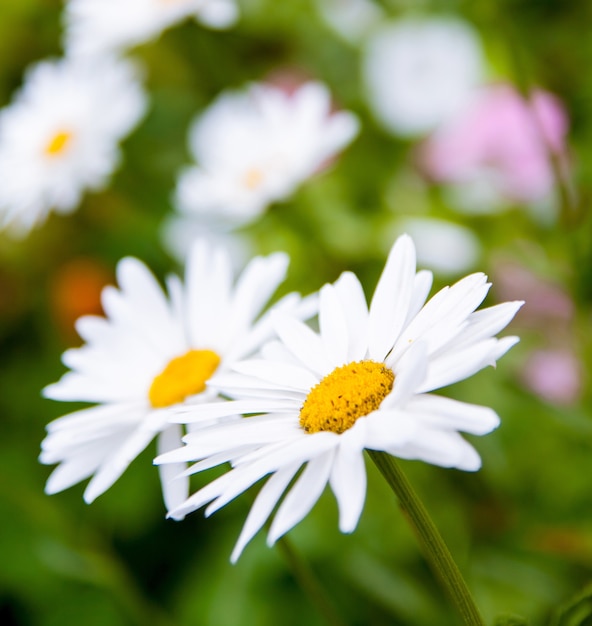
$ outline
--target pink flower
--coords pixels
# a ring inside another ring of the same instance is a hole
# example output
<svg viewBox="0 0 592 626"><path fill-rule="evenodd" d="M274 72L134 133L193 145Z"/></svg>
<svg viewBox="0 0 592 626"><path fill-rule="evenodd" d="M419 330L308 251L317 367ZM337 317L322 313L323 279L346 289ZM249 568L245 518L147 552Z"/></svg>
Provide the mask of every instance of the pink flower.
<svg viewBox="0 0 592 626"><path fill-rule="evenodd" d="M549 279L541 277L520 264L510 261L500 261L495 265L494 276L497 298L501 300L508 300L515 299L519 294L527 303L521 314L521 325L547 332L552 327L556 332L560 328L567 332L571 327L575 311L575 303L563 287Z"/></svg>
<svg viewBox="0 0 592 626"><path fill-rule="evenodd" d="M557 405L573 405L580 399L583 385L583 366L575 348L577 341L574 330L575 303L563 287L545 277L538 276L527 268L510 261L503 261L496 265L493 281L496 286L496 299L512 299L517 293L527 301L519 320L522 335L528 329L532 340L536 341L536 347L531 350L526 359L521 372L521 380L525 387L545 401Z"/></svg>
<svg viewBox="0 0 592 626"><path fill-rule="evenodd" d="M540 350L530 355L523 372L523 379L528 388L545 400L554 404L567 405L574 403L579 397L581 389L581 365L578 359L571 351L562 349Z"/></svg>
<svg viewBox="0 0 592 626"><path fill-rule="evenodd" d="M554 95L536 89L527 101L511 85L493 85L479 90L456 117L433 134L422 147L420 158L421 167L428 176L437 182L487 186L496 198L512 202L529 203L544 199L552 189L554 180L551 155L565 160L565 137L569 126L564 107Z"/></svg>

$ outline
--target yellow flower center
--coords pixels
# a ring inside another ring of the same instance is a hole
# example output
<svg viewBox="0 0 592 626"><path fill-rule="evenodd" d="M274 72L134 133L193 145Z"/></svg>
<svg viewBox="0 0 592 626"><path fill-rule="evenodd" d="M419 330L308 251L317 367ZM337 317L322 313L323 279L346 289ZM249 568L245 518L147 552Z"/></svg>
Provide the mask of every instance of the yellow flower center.
<svg viewBox="0 0 592 626"><path fill-rule="evenodd" d="M186 354L172 359L160 374L155 377L149 391L149 399L152 407L157 408L166 407L181 402L187 397L204 391L206 387L206 382L212 375L219 365L221 359L216 353L210 350L190 350Z"/></svg>
<svg viewBox="0 0 592 626"><path fill-rule="evenodd" d="M395 377L393 372L382 363L365 360L366 361L353 362L335 369L311 389L300 411L299 421L302 428L309 433L324 431L330 431L340 434L352 427L358 418L365 416L378 409L384 399L392 390Z"/></svg>
<svg viewBox="0 0 592 626"><path fill-rule="evenodd" d="M250 190L253 190L260 186L263 181L264 177L263 173L260 169L253 167L248 170L244 175L242 181L245 187L246 187Z"/></svg>
<svg viewBox="0 0 592 626"><path fill-rule="evenodd" d="M57 156L66 151L74 135L70 131L60 130L50 139L45 148L45 155L52 157Z"/></svg>

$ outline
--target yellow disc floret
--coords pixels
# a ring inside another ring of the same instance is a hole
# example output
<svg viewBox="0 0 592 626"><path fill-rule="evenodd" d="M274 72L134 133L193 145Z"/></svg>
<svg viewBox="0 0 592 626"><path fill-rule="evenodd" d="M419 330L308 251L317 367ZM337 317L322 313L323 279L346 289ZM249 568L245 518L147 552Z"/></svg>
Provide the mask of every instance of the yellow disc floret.
<svg viewBox="0 0 592 626"><path fill-rule="evenodd" d="M352 427L356 420L378 409L384 399L392 390L395 377L393 372L382 363L366 360L365 361L353 362L335 369L311 389L300 411L299 421L302 428L309 433L324 431L330 431L340 434Z"/></svg>
<svg viewBox="0 0 592 626"><path fill-rule="evenodd" d="M155 377L149 391L149 401L154 408L167 407L182 401L189 396L205 391L206 382L216 370L221 360L217 354L210 350L190 350L186 354L172 359L160 374Z"/></svg>
<svg viewBox="0 0 592 626"><path fill-rule="evenodd" d="M260 169L253 167L246 171L242 179L244 186L251 191L256 189L263 183L264 177L264 173Z"/></svg>
<svg viewBox="0 0 592 626"><path fill-rule="evenodd" d="M72 139L72 133L65 130L60 130L50 139L45 148L45 154L51 157L57 156L66 151Z"/></svg>

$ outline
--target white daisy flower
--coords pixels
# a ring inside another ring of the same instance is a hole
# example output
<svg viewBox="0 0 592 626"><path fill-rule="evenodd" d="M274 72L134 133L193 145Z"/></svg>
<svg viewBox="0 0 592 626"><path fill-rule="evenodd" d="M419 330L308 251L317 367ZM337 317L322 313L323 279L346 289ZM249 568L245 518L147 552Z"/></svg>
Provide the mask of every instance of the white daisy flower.
<svg viewBox="0 0 592 626"><path fill-rule="evenodd" d="M278 316L275 323L279 339L266 345L261 357L233 365L234 372L214 376L208 384L234 400L217 404L203 404L174 418L193 423L234 414L258 414L249 418L213 426L185 438L186 446L155 459L160 464L199 461L185 472L190 474L229 461L234 468L189 497L183 504L170 512L172 516L182 516L209 502L208 516L265 476L271 475L256 498L231 558L234 562L286 493L271 524L267 543L272 544L306 516L329 483L339 505L339 526L342 533L355 530L365 500L366 480L363 452L365 448L473 472L481 466L480 456L458 431L483 436L499 424L498 415L490 408L459 402L430 392L468 377L495 361L517 342L517 337L494 338L509 322L523 303L511 302L475 311L490 289L484 274L472 274L426 301L432 278L430 271L416 272L415 249L411 239L405 235L395 242L368 309L361 284L352 273L345 272L336 283L321 288L319 308L319 334L289 316Z"/></svg>
<svg viewBox="0 0 592 626"><path fill-rule="evenodd" d="M345 39L353 43L361 40L384 19L384 10L373 0L320 0L315 6L326 23L338 34Z"/></svg>
<svg viewBox="0 0 592 626"><path fill-rule="evenodd" d="M67 214L76 208L85 189L98 189L105 185L120 158L118 143L138 122L146 109L146 99L133 66L123 61L105 60L90 62L73 62L62 60L40 62L28 72L24 85L12 104L0 112L0 228L9 227L16 234L26 234L35 224L43 222L51 210Z"/></svg>
<svg viewBox="0 0 592 626"><path fill-rule="evenodd" d="M270 203L288 197L300 183L310 176L353 139L359 129L356 117L348 112L331 112L331 94L321 83L306 83L292 93L270 85L256 84L245 91L223 93L206 112L197 119L190 130L189 147L198 165L185 169L180 175L176 195L176 205L183 212L239 225L251 221L262 213Z"/></svg>
<svg viewBox="0 0 592 626"><path fill-rule="evenodd" d="M118 479L133 459L157 436L160 454L181 445L182 427L167 422L173 407L185 402L199 402L215 399L216 393L204 385L215 371L224 372L235 362L256 349L273 332L269 314L258 316L285 275L288 259L283 253L252 259L234 286L228 252L200 241L195 244L187 265L185 288L177 277L168 278L168 297L144 264L133 258L122 259L117 268L119 288L107 287L102 294L102 303L107 317L86 316L79 319L75 327L87 345L64 352L63 361L71 370L60 381L45 388L44 395L54 400L94 402L98 405L59 418L48 425L48 434L42 443L41 462L47 464L60 463L47 480L46 493L54 494L92 476L83 496L88 504L106 490ZM165 505L169 508L178 506L187 496L187 483L171 480L184 466L160 468ZM276 309L311 315L315 302L290 293L276 304Z"/></svg>
<svg viewBox="0 0 592 626"><path fill-rule="evenodd" d="M408 18L383 27L369 40L364 56L363 71L369 103L378 119L385 128L396 135L410 137L432 131L459 110L476 87L482 83L485 74L483 56L478 36L472 27L462 20L449 18L428 19Z"/></svg>
<svg viewBox="0 0 592 626"><path fill-rule="evenodd" d="M159 36L164 30L189 17L193 17L205 25L217 29L226 28L234 24L238 17L238 10L235 0L69 0L65 7L64 20L65 24L64 47L68 55L99 55L111 52L120 52Z"/></svg>

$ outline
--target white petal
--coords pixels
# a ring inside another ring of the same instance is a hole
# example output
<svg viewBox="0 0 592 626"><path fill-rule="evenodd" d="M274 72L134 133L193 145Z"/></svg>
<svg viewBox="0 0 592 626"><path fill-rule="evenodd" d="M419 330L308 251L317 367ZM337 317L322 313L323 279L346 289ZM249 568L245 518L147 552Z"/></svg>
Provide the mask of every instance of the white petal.
<svg viewBox="0 0 592 626"><path fill-rule="evenodd" d="M427 348L423 341L412 345L395 364L393 369L395 376L392 392L384 399L381 405L381 409L388 409L397 406L401 407L408 401L411 396L417 392L425 380L428 369L428 363Z"/></svg>
<svg viewBox="0 0 592 626"><path fill-rule="evenodd" d="M298 427L290 438L286 437L246 455L239 460L241 465L245 464L256 463L268 468L268 473L293 462L305 463L311 459L319 456L337 446L339 442L339 435L331 432L321 432L313 434L307 434Z"/></svg>
<svg viewBox="0 0 592 626"><path fill-rule="evenodd" d="M489 365L494 365L497 358L499 358L519 340L514 337L507 337L500 340L494 339L485 340L459 351L451 350L439 357L430 361L426 378L416 393L422 393L449 385L469 377Z"/></svg>
<svg viewBox="0 0 592 626"><path fill-rule="evenodd" d="M163 498L167 511L171 511L180 505L188 497L189 491L189 479L181 475L186 466L183 462L157 466L159 472L163 493ZM181 427L175 424L171 424L160 433L157 439L157 454L160 455L180 447L181 445L182 431Z"/></svg>
<svg viewBox="0 0 592 626"><path fill-rule="evenodd" d="M420 428L414 441L399 448L393 448L389 453L402 458L419 460L444 467L452 467L468 471L477 471L481 466L481 459L472 446L461 437L458 433L427 428Z"/></svg>
<svg viewBox="0 0 592 626"><path fill-rule="evenodd" d="M320 377L322 377L332 371L334 368L325 354L323 344L319 336L303 323L297 320L284 316L277 316L275 324L276 332L284 344L298 360Z"/></svg>
<svg viewBox="0 0 592 626"><path fill-rule="evenodd" d="M409 323L421 309L424 305L431 289L433 281L433 275L431 271L427 270L420 270L415 276L412 296L405 325Z"/></svg>
<svg viewBox="0 0 592 626"><path fill-rule="evenodd" d="M183 516L225 493L234 493L234 497L268 474L293 464L301 465L312 458L317 458L336 446L336 438L339 436L332 433L318 433L310 435L300 432L298 437L290 440L285 444L276 445L272 444L261 448L259 456L254 462L249 462L245 459L244 463L223 475L188 498L184 504L172 511L169 515Z"/></svg>
<svg viewBox="0 0 592 626"><path fill-rule="evenodd" d="M394 363L412 343L420 340L428 345L428 354L433 353L444 345L454 340L466 324L467 318L484 299L490 286L486 281L486 275L478 273L464 278L451 287L446 287L433 296L402 333L394 349L387 359L387 363Z"/></svg>
<svg viewBox="0 0 592 626"><path fill-rule="evenodd" d="M244 445L230 448L218 454L209 457L203 460L193 464L181 474L185 476L190 476L228 462L232 462L246 453L252 450L253 446L249 445Z"/></svg>
<svg viewBox="0 0 592 626"><path fill-rule="evenodd" d="M190 513L194 511L215 498L223 491L225 487L231 484L236 475L236 470L231 470L209 483L192 495L183 503L175 509L168 512L167 516L176 519L181 519ZM252 482L256 482L259 478L255 478Z"/></svg>
<svg viewBox="0 0 592 626"><path fill-rule="evenodd" d="M144 349L155 357L164 358L169 358L179 351L179 339L174 327L170 320L165 325L159 317L152 318L149 304L147 309L143 309L141 304L135 301L124 292L108 286L104 288L101 294L101 300L103 308L111 324L124 336L129 333L133 334L137 342L138 338ZM160 297L163 301L165 297L163 293ZM123 259L129 261L132 259Z"/></svg>
<svg viewBox="0 0 592 626"><path fill-rule="evenodd" d="M490 337L495 335L507 326L524 303L520 301L501 303L500 304L474 312L468 318L469 324L462 334L459 338L459 342L455 344L457 349Z"/></svg>
<svg viewBox="0 0 592 626"><path fill-rule="evenodd" d="M499 426L500 420L495 411L488 407L471 404L436 395L421 394L417 396L407 405L407 409L416 419L420 419L424 424L441 429L462 431L477 435L487 434Z"/></svg>
<svg viewBox="0 0 592 626"><path fill-rule="evenodd" d="M510 349L520 341L519 337L515 336L506 336L508 337L503 337L498 340L494 350L490 356L490 361L484 365L495 365L495 362L499 359Z"/></svg>
<svg viewBox="0 0 592 626"><path fill-rule="evenodd" d="M250 487L261 478L260 472L253 470L253 465L239 467L231 472L235 473L233 480L207 508L204 514L208 517L227 504Z"/></svg>
<svg viewBox="0 0 592 626"><path fill-rule="evenodd" d="M320 289L319 320L320 335L323 343L325 352L334 367L340 366L346 364L349 345L349 335L345 315L338 296L335 289L332 285L325 285Z"/></svg>
<svg viewBox="0 0 592 626"><path fill-rule="evenodd" d="M57 493L70 487L87 478L94 473L104 456L104 451L100 449L95 449L94 454L87 453L75 456L62 462L51 474L46 483L45 492L50 495Z"/></svg>
<svg viewBox="0 0 592 626"><path fill-rule="evenodd" d="M240 556L244 548L260 529L269 517L272 511L292 479L300 467L299 462L280 469L270 477L260 491L252 506L233 551L230 559L232 563L236 562Z"/></svg>
<svg viewBox="0 0 592 626"><path fill-rule="evenodd" d="M273 399L227 401L208 404L198 404L192 407L186 406L182 407L182 412L176 412L171 415L171 422L183 423L187 424L235 415L253 414L260 413L273 413L285 411L294 411L294 402L290 400L283 402Z"/></svg>
<svg viewBox="0 0 592 626"><path fill-rule="evenodd" d="M265 391L270 392L267 397L275 397L282 398L284 393L289 393L284 397L289 397L293 394L303 396L303 392L295 390L285 390L279 385L253 377L233 372L222 371L213 375L207 382L207 386L222 395L239 398L254 397L258 397L259 391Z"/></svg>
<svg viewBox="0 0 592 626"><path fill-rule="evenodd" d="M379 410L369 415L365 418L366 424L364 435L364 447L368 449L377 450L388 450L394 447L400 447L415 439L417 432L417 423L410 417L406 411L392 410Z"/></svg>
<svg viewBox="0 0 592 626"><path fill-rule="evenodd" d="M198 240L190 251L186 269L186 284L187 318L189 326L191 345L195 347L216 347L221 316L228 307L232 281L232 273L229 256L221 249L211 247L203 240Z"/></svg>
<svg viewBox="0 0 592 626"><path fill-rule="evenodd" d="M307 392L319 382L318 378L310 371L302 367L294 365L275 362L270 362L260 359L252 359L237 363L232 367L237 372L263 380L291 390L299 390Z"/></svg>
<svg viewBox="0 0 592 626"><path fill-rule="evenodd" d="M50 434L60 431L67 430L71 432L76 431L93 430L97 427L101 428L107 424L111 424L114 426L121 424L128 425L145 413L145 407L141 403L119 404L111 405L100 405L87 408L65 415L54 420L47 425L47 430Z"/></svg>
<svg viewBox="0 0 592 626"><path fill-rule="evenodd" d="M142 452L154 437L156 433L159 429L152 428L148 423L144 423L129 436L118 449L115 450L101 465L101 466L89 483L84 493L84 500L88 503L90 503L109 488L118 479L140 452ZM161 421L166 422L164 415Z"/></svg>
<svg viewBox="0 0 592 626"><path fill-rule="evenodd" d="M369 315L369 355L373 360L380 361L384 359L393 346L400 332L407 317L413 291L416 267L415 248L410 237L404 235L399 237L392 248L372 299Z"/></svg>
<svg viewBox="0 0 592 626"><path fill-rule="evenodd" d="M368 340L368 308L364 292L361 284L355 275L350 272L344 272L335 283L335 288L340 299L342 309L346 316L349 335L349 348L347 358L348 361L357 361L361 360L366 356Z"/></svg>
<svg viewBox="0 0 592 626"><path fill-rule="evenodd" d="M87 376L81 375L75 372L66 372L58 382L47 386L43 390L43 395L47 398L62 401L101 402L128 402L138 397L133 391L125 387L125 381L121 380L120 384L112 385L107 381Z"/></svg>
<svg viewBox="0 0 592 626"><path fill-rule="evenodd" d="M175 275L170 275L166 277L166 283L169 296L170 309L175 321L175 323L185 340L186 338L187 329L185 325L185 288L180 278Z"/></svg>
<svg viewBox="0 0 592 626"><path fill-rule="evenodd" d="M260 447L280 441L288 444L294 435L302 437L302 432L294 418L280 419L274 415L262 415L200 430L199 432L190 433L184 437L186 445L180 448L159 456L155 460L155 464L166 463L195 461L219 454L230 448L234 448L240 445L248 445L256 447Z"/></svg>
<svg viewBox="0 0 592 626"><path fill-rule="evenodd" d="M117 266L117 278L124 298L130 311L130 317L139 328L143 330L150 342L156 346L166 354L171 351L181 350L183 346L180 342L181 333L175 332L174 323L166 297L160 286L153 275L143 263L134 258L129 257L121 260ZM171 347L170 342L171 336L176 338L175 346Z"/></svg>
<svg viewBox="0 0 592 626"><path fill-rule="evenodd" d="M229 346L229 350L225 357L226 362L231 363L236 360L241 359L251 354L267 341L276 335L275 324L276 317L285 315L293 317L299 320L307 320L316 314L318 309L318 299L315 294L302 299L298 294L290 293L283 297L262 315L253 325L248 334L237 340L233 346Z"/></svg>
<svg viewBox="0 0 592 626"><path fill-rule="evenodd" d="M230 424L223 425L219 428L211 428L189 434L184 438L187 444L185 448L175 452L180 455L184 449L186 453L186 460L195 460L208 457L212 454L221 452L230 447L244 446L261 447L273 443L287 444L295 437L302 437L302 432L299 426L297 416L278 416L273 414L253 417L238 420ZM173 451L166 458L170 460ZM164 457L159 457L161 463Z"/></svg>
<svg viewBox="0 0 592 626"><path fill-rule="evenodd" d="M342 533L351 533L356 527L364 505L366 490L366 473L363 452L364 441L355 436L355 427L343 434L339 445L337 449L330 477L330 484L338 502L339 510L339 528ZM358 420L355 426L362 424L362 420Z"/></svg>
<svg viewBox="0 0 592 626"><path fill-rule="evenodd" d="M281 504L273 520L268 536L267 543L271 546L279 538L301 521L313 507L322 493L329 479L334 457L334 450L330 450L310 460L300 476Z"/></svg>
<svg viewBox="0 0 592 626"><path fill-rule="evenodd" d="M266 258L257 257L250 262L237 281L232 298L229 305L227 318L225 322L228 337L225 345L229 346L237 341L249 328L285 277L289 260L286 254L276 253Z"/></svg>
<svg viewBox="0 0 592 626"><path fill-rule="evenodd" d="M90 315L86 315L76 319L75 326L77 332L84 341L89 344L102 342L107 334L110 332L110 326L108 320L102 317Z"/></svg>

